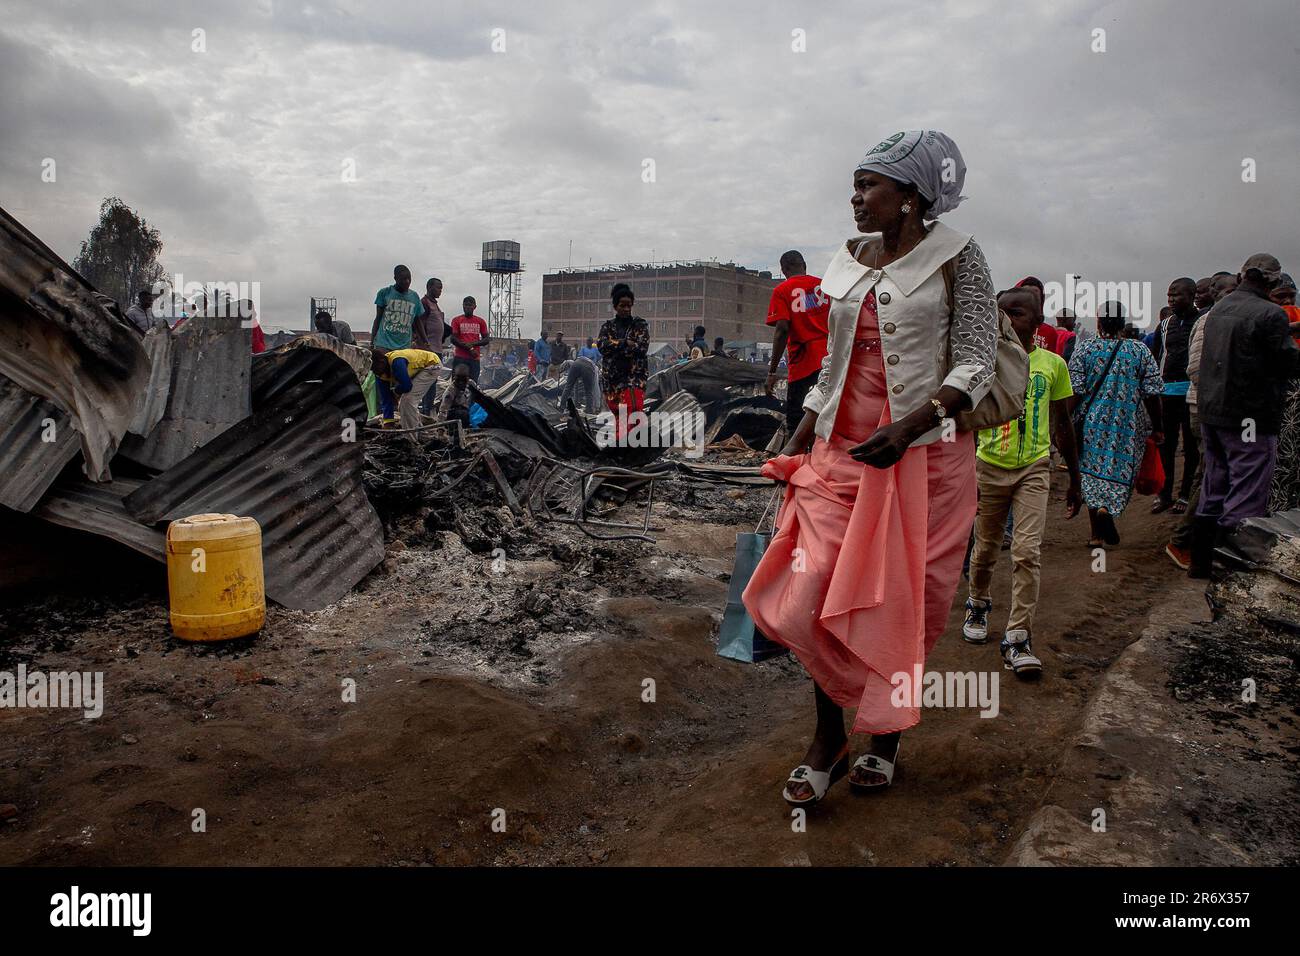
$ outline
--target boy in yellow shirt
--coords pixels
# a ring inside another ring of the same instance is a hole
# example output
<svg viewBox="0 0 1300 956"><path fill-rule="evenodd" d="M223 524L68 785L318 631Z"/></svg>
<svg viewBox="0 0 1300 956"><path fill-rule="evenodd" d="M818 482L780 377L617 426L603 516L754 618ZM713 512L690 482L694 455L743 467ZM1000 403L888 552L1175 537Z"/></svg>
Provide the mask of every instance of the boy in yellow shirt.
<svg viewBox="0 0 1300 956"><path fill-rule="evenodd" d="M968 642L980 644L987 642L991 576L1001 548L1008 511L1012 513L1014 524L1011 548L1013 575L1011 610L1001 648L1005 666L1018 676L1037 676L1043 664L1032 652L1030 641L1039 588L1042 543L1048 509L1051 473L1050 450L1053 438L1066 463L1070 481L1066 496L1068 518L1076 516L1082 503L1077 452L1067 402L1073 393L1066 362L1052 351L1035 346L1034 335L1043 320L1041 301L1035 288L1017 288L999 293L998 306L1006 313L1029 357L1029 376L1026 405L1020 418L997 427L980 431L977 439L978 508L970 567L970 586L963 636Z"/></svg>

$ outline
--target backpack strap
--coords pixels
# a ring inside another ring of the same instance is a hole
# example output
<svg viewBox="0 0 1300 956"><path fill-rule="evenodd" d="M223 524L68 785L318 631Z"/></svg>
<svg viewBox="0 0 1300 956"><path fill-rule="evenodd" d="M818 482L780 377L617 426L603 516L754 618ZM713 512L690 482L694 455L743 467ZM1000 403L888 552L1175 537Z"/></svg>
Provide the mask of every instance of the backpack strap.
<svg viewBox="0 0 1300 956"><path fill-rule="evenodd" d="M1118 353L1124 345L1124 341L1121 337L1117 342L1115 347L1105 364L1101 376L1090 391L1085 401L1075 409L1071 417L1076 426L1084 424L1091 407L1101 387L1109 376L1114 362Z"/></svg>

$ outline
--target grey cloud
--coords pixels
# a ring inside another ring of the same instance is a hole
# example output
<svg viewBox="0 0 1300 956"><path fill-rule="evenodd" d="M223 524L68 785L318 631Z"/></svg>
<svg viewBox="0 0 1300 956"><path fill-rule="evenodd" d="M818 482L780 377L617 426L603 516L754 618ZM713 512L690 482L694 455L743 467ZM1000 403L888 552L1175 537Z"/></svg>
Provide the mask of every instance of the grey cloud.
<svg viewBox="0 0 1300 956"><path fill-rule="evenodd" d="M182 0L160 13L147 3L17 4L0 39L7 99L1 101L0 190L26 207L20 216L61 251L85 234L101 196L118 192L163 229L169 257L191 268L247 268L263 280L264 316L277 324L301 324L311 294L338 295L350 322L373 318L372 298L397 260L447 281L447 305L469 292L484 301L486 278L472 269L483 240L512 237L523 243L526 329L538 327L541 270L567 263L570 238L575 263L714 256L764 268L794 246L818 269L853 228L848 209L850 171L866 147L898 128L934 125L954 135L969 165L965 204L946 221L979 237L1001 286L1029 273L1060 281L1068 270L1098 280L1146 279L1160 295L1171 276L1235 267L1249 253L1268 248L1294 272L1300 264L1291 200L1300 190L1294 110L1300 88L1292 5L1272 0L1234 8L1211 2L1003 4L978 0L886 7L849 2L588 4L575 1L463 6L393 3L219 7ZM69 155L68 180L55 191L40 188L37 165L47 143ZM200 62L187 55L190 24L205 27L217 56ZM491 28L506 29L508 53L489 53ZM355 157L359 180L340 183L340 161ZM1107 29L1107 53L1090 52L1092 28ZM1240 181L1245 156L1258 162L1259 182ZM808 53L790 51L794 28L806 30ZM641 182L640 162L656 159L657 182Z"/></svg>
<svg viewBox="0 0 1300 956"><path fill-rule="evenodd" d="M24 216L31 228L42 229L41 211L50 196L57 196L59 209L67 210L69 201L84 210L79 224L61 219L47 237L60 242L69 257L95 220L101 198L115 194L139 209L155 225L188 220L201 224L211 240L221 242L253 237L266 227L247 187L223 180L195 160L203 154L191 150L180 124L156 90L105 78L57 55L0 33L0 76L7 95L0 102L0 127L7 131L0 145L0 170L6 194L19 210L34 209L36 216ZM56 160L56 182L43 183L39 175L44 157Z"/></svg>

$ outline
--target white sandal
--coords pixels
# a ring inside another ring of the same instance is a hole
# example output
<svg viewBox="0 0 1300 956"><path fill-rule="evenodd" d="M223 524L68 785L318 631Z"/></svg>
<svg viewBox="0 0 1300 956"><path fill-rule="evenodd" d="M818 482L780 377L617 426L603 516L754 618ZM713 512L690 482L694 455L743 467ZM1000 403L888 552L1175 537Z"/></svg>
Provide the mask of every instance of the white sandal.
<svg viewBox="0 0 1300 956"><path fill-rule="evenodd" d="M830 769L826 771L819 771L806 764L799 766L792 771L782 792L783 799L792 806L808 806L820 801L833 783L848 774L848 750L847 745ZM797 800L791 797L788 786L795 783L806 783L813 788L813 796L803 800Z"/></svg>
<svg viewBox="0 0 1300 956"><path fill-rule="evenodd" d="M870 753L863 754L853 763L853 769L861 768L878 774L886 778L884 783L867 784L857 783L851 776L850 781L850 787L859 791L866 791L886 788L891 785L895 770L901 745L901 738L892 760Z"/></svg>

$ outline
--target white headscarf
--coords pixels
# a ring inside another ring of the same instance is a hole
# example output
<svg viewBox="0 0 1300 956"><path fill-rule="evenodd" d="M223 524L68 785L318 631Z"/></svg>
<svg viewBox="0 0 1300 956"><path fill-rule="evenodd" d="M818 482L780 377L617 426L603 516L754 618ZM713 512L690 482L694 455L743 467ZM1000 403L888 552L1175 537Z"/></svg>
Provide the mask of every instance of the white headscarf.
<svg viewBox="0 0 1300 956"><path fill-rule="evenodd" d="M934 130L910 130L893 134L869 150L857 169L875 171L900 182L914 184L922 196L933 204L927 212L927 218L934 219L956 208L965 197L960 194L966 171L966 167L956 143L944 133Z"/></svg>

